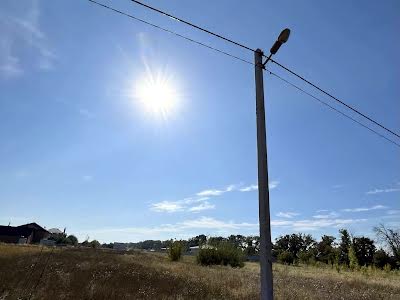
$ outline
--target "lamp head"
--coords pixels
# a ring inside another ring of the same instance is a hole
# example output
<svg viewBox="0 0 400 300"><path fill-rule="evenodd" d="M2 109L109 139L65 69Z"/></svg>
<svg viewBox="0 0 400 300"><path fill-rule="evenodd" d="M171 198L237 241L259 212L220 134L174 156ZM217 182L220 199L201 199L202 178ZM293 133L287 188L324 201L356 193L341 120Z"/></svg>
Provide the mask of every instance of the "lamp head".
<svg viewBox="0 0 400 300"><path fill-rule="evenodd" d="M290 35L290 29L286 28L280 34L277 40L274 44L270 50L270 52L272 55L276 54L279 49L284 42L285 44L288 40Z"/></svg>
<svg viewBox="0 0 400 300"><path fill-rule="evenodd" d="M280 34L278 38L278 41L282 43L286 43L288 41L290 34L290 29L287 28L283 30Z"/></svg>

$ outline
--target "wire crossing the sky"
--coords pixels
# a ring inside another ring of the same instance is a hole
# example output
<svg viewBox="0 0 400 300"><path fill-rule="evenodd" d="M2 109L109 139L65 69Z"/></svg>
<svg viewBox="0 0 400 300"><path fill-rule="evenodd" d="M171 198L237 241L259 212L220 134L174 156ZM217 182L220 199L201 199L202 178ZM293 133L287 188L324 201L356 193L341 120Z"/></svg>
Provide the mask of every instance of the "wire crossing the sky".
<svg viewBox="0 0 400 300"><path fill-rule="evenodd" d="M390 139L369 127L360 122L352 117L334 107L321 99L315 96L296 85L273 72L269 70L267 70L269 73L282 81L298 90L316 100L322 104L333 110L354 122L363 127L367 129L381 137L392 143L400 148L400 144Z"/></svg>
<svg viewBox="0 0 400 300"><path fill-rule="evenodd" d="M243 62L254 66L254 63L242 58L204 43L178 33L129 14L94 0L87 0L92 3L120 14L163 31L174 35L191 42ZM388 132L400 138L400 134L397 133L362 113L358 110L319 87L295 72L286 67L275 60L269 59L276 65L300 79L326 95L339 103L349 109ZM254 52L256 51L249 47L239 43L203 28L192 23L179 18L153 7L136 0L130 0L133 2L175 20L202 31L247 50ZM400 148L400 144L399 144L383 135L375 130L367 126L341 111L313 95L307 92L296 85L290 82L269 70L267 70L272 75L282 80L293 87L313 98L349 119L372 132L396 145Z"/></svg>
<svg viewBox="0 0 400 300"><path fill-rule="evenodd" d="M353 107L349 105L322 89L300 75L286 67L276 61L272 59L270 59L271 61L277 65L290 73L295 76L304 81L308 84L315 88L326 95L343 105L359 115L374 123L376 125L380 127L394 135L400 138L400 135L384 126L371 118L362 113Z"/></svg>
<svg viewBox="0 0 400 300"><path fill-rule="evenodd" d="M273 59L269 59L274 63L280 67L294 75L308 84L319 90L321 92L333 99L364 118L399 138L400 138L400 134L397 133L378 122L374 120L358 110L319 87L295 72L286 67ZM130 0L133 2L163 15L178 21L192 27L212 35L217 37L223 40L243 48L250 51L254 52L255 50L247 46L232 40L213 32L187 21L170 14L166 12L136 0Z"/></svg>
<svg viewBox="0 0 400 300"><path fill-rule="evenodd" d="M202 31L228 42L245 49L250 51L255 52L255 49L253 49L247 46L240 43L234 41L219 34L210 31L206 29L189 22L165 12L136 0L130 0L133 2L137 4L152 10L175 20Z"/></svg>
<svg viewBox="0 0 400 300"><path fill-rule="evenodd" d="M155 24L134 16L101 3L94 0L87 0L104 8L108 9L125 16L140 22L161 30L170 34L172 34L186 40L199 45L220 53L248 64L254 65L254 63L239 57L232 54L216 48L202 42L193 39L170 30Z"/></svg>

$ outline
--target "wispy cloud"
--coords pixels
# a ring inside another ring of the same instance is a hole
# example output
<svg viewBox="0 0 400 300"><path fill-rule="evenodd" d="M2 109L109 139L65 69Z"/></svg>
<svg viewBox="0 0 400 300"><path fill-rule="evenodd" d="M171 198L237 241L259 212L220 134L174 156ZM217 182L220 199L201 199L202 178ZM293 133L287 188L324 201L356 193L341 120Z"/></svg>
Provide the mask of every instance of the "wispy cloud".
<svg viewBox="0 0 400 300"><path fill-rule="evenodd" d="M241 192L248 192L258 190L258 185L254 184L253 185L245 186L247 187L239 188L240 193Z"/></svg>
<svg viewBox="0 0 400 300"><path fill-rule="evenodd" d="M400 190L400 188L388 188L384 189L377 189L371 190L365 193L370 195L372 194L385 193L395 192L399 192Z"/></svg>
<svg viewBox="0 0 400 300"><path fill-rule="evenodd" d="M205 201L205 202L198 205L199 206L190 207L188 210L188 211L193 212L198 212L206 210L213 209L215 208L215 205L213 204L211 204L207 201Z"/></svg>
<svg viewBox="0 0 400 300"><path fill-rule="evenodd" d="M19 76L23 74L25 70L25 66L30 63L27 58L20 55L22 49L28 48L30 54L34 59L35 67L41 70L47 70L52 69L54 60L56 56L52 50L48 47L47 37L41 29L39 23L40 11L36 0L29 3L25 3L24 10L19 12L13 11L6 11L4 10L0 12L0 26L2 29L0 39L0 75L5 78L10 78Z"/></svg>
<svg viewBox="0 0 400 300"><path fill-rule="evenodd" d="M269 189L271 190L277 188L280 183L280 181L270 181L269 184Z"/></svg>
<svg viewBox="0 0 400 300"><path fill-rule="evenodd" d="M204 190L202 191L197 193L196 195L201 197L208 196L218 196L228 192L234 191L236 189L236 185L230 185L223 189L210 189Z"/></svg>
<svg viewBox="0 0 400 300"><path fill-rule="evenodd" d="M182 200L172 201L163 201L156 203L151 204L150 207L151 210L159 212L184 212L182 211L191 212L197 212L209 209L214 209L215 205L208 202L209 199L220 196L226 193L235 192L248 192L252 191L257 190L257 185L253 184L254 185L244 186L233 184L231 184L223 188L213 188L205 189L201 191L196 193L192 196L187 197ZM270 181L270 189L276 188L279 184L279 181Z"/></svg>
<svg viewBox="0 0 400 300"><path fill-rule="evenodd" d="M328 213L318 214L313 216L313 218L318 219L324 219L335 218L339 216L339 214L335 212L329 212L325 210L321 211L317 211L320 212L326 212Z"/></svg>
<svg viewBox="0 0 400 300"><path fill-rule="evenodd" d="M288 218L292 218L301 214L297 213L298 212L279 212L275 215L278 217Z"/></svg>
<svg viewBox="0 0 400 300"><path fill-rule="evenodd" d="M151 204L151 210L158 212L164 212L171 213L181 211L185 210L184 209L184 207L179 203L178 202L162 201L163 202L155 203Z"/></svg>
<svg viewBox="0 0 400 300"><path fill-rule="evenodd" d="M400 210L388 210L387 213L389 215L395 215L400 214Z"/></svg>
<svg viewBox="0 0 400 300"><path fill-rule="evenodd" d="M248 186L247 186L237 189L241 192L249 192L253 191L258 190L258 186L257 184L253 184ZM271 190L276 188L280 183L279 181L274 180L269 182L269 189Z"/></svg>
<svg viewBox="0 0 400 300"><path fill-rule="evenodd" d="M350 208L342 209L343 212L362 212L381 209L386 209L387 207L388 206L378 205L374 205L376 206L368 207Z"/></svg>
<svg viewBox="0 0 400 300"><path fill-rule="evenodd" d="M367 221L367 219L351 219L334 218L330 219L316 219L294 220L273 220L271 223L272 226L279 227L285 227L290 228L297 231L302 231L317 230L328 227L332 227L339 228L346 225L363 222Z"/></svg>

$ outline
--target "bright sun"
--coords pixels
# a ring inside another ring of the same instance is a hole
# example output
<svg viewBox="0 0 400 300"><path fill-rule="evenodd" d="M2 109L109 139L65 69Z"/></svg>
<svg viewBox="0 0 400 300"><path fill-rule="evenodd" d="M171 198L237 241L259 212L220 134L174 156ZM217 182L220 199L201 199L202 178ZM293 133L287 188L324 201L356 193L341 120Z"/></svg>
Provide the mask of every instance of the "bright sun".
<svg viewBox="0 0 400 300"><path fill-rule="evenodd" d="M176 107L179 99L178 94L176 89L170 80L166 77L161 74L157 74L156 76L148 75L138 82L137 81L135 92L135 96L144 106L147 111L155 115L160 115L165 118L170 114L171 114Z"/></svg>

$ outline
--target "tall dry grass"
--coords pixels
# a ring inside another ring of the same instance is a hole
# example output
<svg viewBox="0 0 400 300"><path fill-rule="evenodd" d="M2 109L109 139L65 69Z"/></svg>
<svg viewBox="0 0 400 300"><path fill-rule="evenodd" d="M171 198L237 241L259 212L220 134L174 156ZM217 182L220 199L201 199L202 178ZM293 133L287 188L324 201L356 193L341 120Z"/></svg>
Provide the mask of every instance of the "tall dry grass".
<svg viewBox="0 0 400 300"><path fill-rule="evenodd" d="M257 299L259 288L259 266L255 263L248 263L241 269L220 266L204 267L196 264L194 257L184 257L180 262L171 262L166 255L140 252L121 253L110 250L84 249L52 249L33 246L0 245L0 299L28 299L31 291L31 299L193 299ZM364 272L337 271L330 268L302 267L274 265L274 276L275 294L278 299L400 299L400 278L398 273L386 273L382 271ZM47 260L47 269L40 278Z"/></svg>

